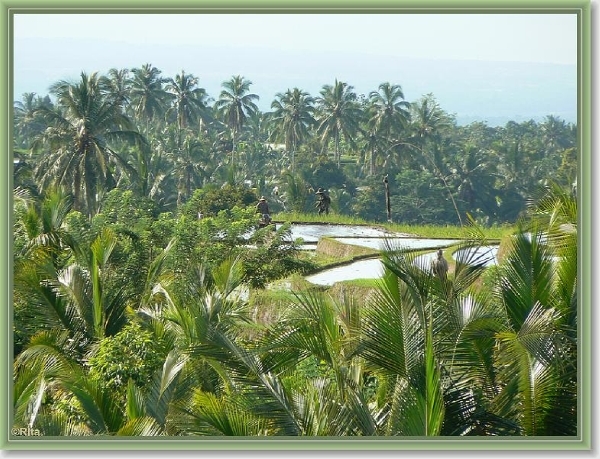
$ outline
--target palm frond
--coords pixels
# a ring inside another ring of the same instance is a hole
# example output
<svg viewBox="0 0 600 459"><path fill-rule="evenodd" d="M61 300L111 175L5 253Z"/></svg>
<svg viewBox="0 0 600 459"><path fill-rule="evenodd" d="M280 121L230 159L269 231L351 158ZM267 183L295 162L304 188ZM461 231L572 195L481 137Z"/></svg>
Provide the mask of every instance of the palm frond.
<svg viewBox="0 0 600 459"><path fill-rule="evenodd" d="M549 307L553 304L554 268L552 258L553 254L548 245L543 242L543 237L541 233L519 233L514 236L511 249L501 268L502 283L500 287L500 292L509 318L514 329L519 330L536 303Z"/></svg>
<svg viewBox="0 0 600 459"><path fill-rule="evenodd" d="M81 377L77 380L64 382L65 387L76 396L86 416L86 422L93 433L98 434L111 434L118 431L122 425L124 417L120 403L114 393L108 389L104 388L96 381L88 377Z"/></svg>
<svg viewBox="0 0 600 459"><path fill-rule="evenodd" d="M138 417L129 421L118 430L114 435L119 436L153 437L165 435L164 430L156 421L153 417Z"/></svg>
<svg viewBox="0 0 600 459"><path fill-rule="evenodd" d="M370 364L388 374L406 377L410 374L423 356L424 342L424 330L422 324L422 317L412 303L413 297L401 283L396 275L392 270L386 269L378 290L365 309L362 329L363 339L360 355Z"/></svg>

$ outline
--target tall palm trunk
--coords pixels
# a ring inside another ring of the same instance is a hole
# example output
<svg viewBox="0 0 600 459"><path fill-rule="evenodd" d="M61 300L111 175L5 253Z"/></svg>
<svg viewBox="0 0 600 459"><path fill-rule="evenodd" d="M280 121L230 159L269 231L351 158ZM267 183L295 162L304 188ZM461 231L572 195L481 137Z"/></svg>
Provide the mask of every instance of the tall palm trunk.
<svg viewBox="0 0 600 459"><path fill-rule="evenodd" d="M231 167L233 168L235 164L235 160L236 144L237 130L234 128L232 131L232 141L231 160Z"/></svg>
<svg viewBox="0 0 600 459"><path fill-rule="evenodd" d="M372 176L374 175L375 165L375 156L376 148L374 145L371 149L370 166L370 175Z"/></svg>
<svg viewBox="0 0 600 459"><path fill-rule="evenodd" d="M335 158L338 168L340 167L340 153L339 149L340 137L339 132L340 131L336 130L335 139Z"/></svg>
<svg viewBox="0 0 600 459"><path fill-rule="evenodd" d="M292 174L294 173L295 169L295 161L296 143L296 139L294 138L292 142L291 155L291 168Z"/></svg>

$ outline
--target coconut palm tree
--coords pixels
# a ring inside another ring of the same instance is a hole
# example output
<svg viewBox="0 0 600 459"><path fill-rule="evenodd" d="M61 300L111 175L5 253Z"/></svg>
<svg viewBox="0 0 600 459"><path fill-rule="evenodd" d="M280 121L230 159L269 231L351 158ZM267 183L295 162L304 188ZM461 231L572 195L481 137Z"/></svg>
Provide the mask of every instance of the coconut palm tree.
<svg viewBox="0 0 600 459"><path fill-rule="evenodd" d="M410 105L404 98L404 94L400 85L392 85L388 81L379 85L378 91L372 91L369 95L369 99L375 111L371 119L374 126L388 134L392 132L406 128L410 115L409 111Z"/></svg>
<svg viewBox="0 0 600 459"><path fill-rule="evenodd" d="M508 321L506 328L497 334L497 351L495 361L499 390L493 402L497 410L518 424L524 435L575 435L577 431L577 298L576 294L577 272L576 249L572 247L570 254L563 252L559 258L551 245L546 243L543 233L538 230L531 232L517 234L511 243L510 251L500 269L502 283L498 285L497 295L505 309Z"/></svg>
<svg viewBox="0 0 600 459"><path fill-rule="evenodd" d="M42 133L45 128L44 124L36 111L43 106L51 109L52 103L48 96L43 98L35 93L24 93L21 101L14 102L14 118L15 140L18 146L25 148L31 148L30 144L36 137Z"/></svg>
<svg viewBox="0 0 600 459"><path fill-rule="evenodd" d="M463 200L468 206L467 210L474 215L479 211L484 210L486 215L495 216L497 204L495 197L498 193L495 189L496 173L496 163L487 151L480 149L474 145L466 143L464 151L459 151L454 155L450 156L450 161L449 161L453 179L457 185L457 194L459 199Z"/></svg>
<svg viewBox="0 0 600 459"><path fill-rule="evenodd" d="M131 101L130 108L137 119L146 123L146 134L148 134L149 123L153 120L158 120L163 118L168 106L169 95L165 90L163 85L170 80L160 77L161 71L149 64L145 64L141 67L132 69L133 78L131 80L130 97Z"/></svg>
<svg viewBox="0 0 600 459"><path fill-rule="evenodd" d="M308 136L309 130L315 123L314 115L315 111L314 104L315 100L308 93L297 88L289 89L284 93L277 93L276 98L270 106L274 111L271 116L271 121L274 126L272 136L278 139L282 139L285 143L287 151L291 152L291 171L294 172L295 166L295 153L298 147L304 139Z"/></svg>
<svg viewBox="0 0 600 459"><path fill-rule="evenodd" d="M333 85L325 85L320 92L321 96L317 100L318 113L317 118L318 123L317 132L321 139L325 149L328 142L333 139L335 148L334 153L334 158L339 168L340 162L340 144L342 136L351 144L354 144L354 139L362 113L357 101L357 97L353 87L336 79Z"/></svg>
<svg viewBox="0 0 600 459"><path fill-rule="evenodd" d="M444 130L452 126L452 119L442 110L432 94L428 94L415 103L411 104L410 117L411 121L410 126L410 130L412 133L412 137L411 141L422 150L427 148L428 144L433 143L439 143L442 134Z"/></svg>
<svg viewBox="0 0 600 459"><path fill-rule="evenodd" d="M15 223L14 227L15 245L15 259L27 258L33 255L36 250L41 249L51 254L54 265L60 269L77 248L77 242L70 232L66 224L67 216L72 209L72 199L63 189L46 189L43 197L35 198L23 192L15 192L14 208Z"/></svg>
<svg viewBox="0 0 600 459"><path fill-rule="evenodd" d="M14 311L15 353L19 352L26 341L41 329L67 329L72 327L71 319L63 298L53 289L52 282L59 278L59 273L68 264L68 260L78 251L78 243L66 224L66 218L71 209L71 198L60 190L48 190L42 199L33 198L25 193L16 193L13 207L15 219L14 230L14 284L13 297Z"/></svg>
<svg viewBox="0 0 600 459"><path fill-rule="evenodd" d="M58 347L65 346L65 342L57 342L56 346L37 337L15 362L14 427L26 427L39 429L46 436L80 436L101 435L124 436L157 436L167 434L167 416L182 365L180 360L169 354L146 388L140 388L128 381L125 406L120 396L101 381L87 373L84 367L66 359Z"/></svg>
<svg viewBox="0 0 600 459"><path fill-rule="evenodd" d="M249 92L252 82L241 76L237 75L222 84L223 89L214 105L214 108L220 116L224 123L231 129L232 137L232 151L231 164L234 165L235 161L235 152L239 135L248 118L258 111L256 103L259 99L258 95Z"/></svg>
<svg viewBox="0 0 600 459"><path fill-rule="evenodd" d="M119 152L112 147L119 142L142 143L143 139L134 129L129 119L123 114L121 100L110 95L101 78L95 73L89 76L82 72L80 82L74 84L64 81L60 81L51 87L51 93L57 97L56 109L42 107L37 111L48 126L40 138L47 147L40 161L36 172L42 187L52 183L68 187L72 191L74 199L73 208L93 215L97 212L100 193L115 186L115 172L119 169L133 175L135 172Z"/></svg>
<svg viewBox="0 0 600 459"><path fill-rule="evenodd" d="M111 97L116 100L120 100L123 107L128 106L130 101L130 86L131 82L129 78L129 69L121 69L111 68L109 71L107 76L102 77L105 85Z"/></svg>
<svg viewBox="0 0 600 459"><path fill-rule="evenodd" d="M392 85L388 82L379 85L378 91L372 91L369 95L368 118L367 123L368 129L368 133L367 137L371 155L370 160L370 175L374 175L375 159L375 155L377 151L377 138L383 139L383 144L386 149L393 143L392 134L400 133L407 127L410 116L409 110L410 104L404 100L404 95L400 85Z"/></svg>
<svg viewBox="0 0 600 459"><path fill-rule="evenodd" d="M173 159L174 166L171 173L177 178L178 200L178 205L190 198L194 189L201 188L203 183L203 179L207 176L204 169L206 161L206 153L203 144L189 133L185 137L179 150Z"/></svg>
<svg viewBox="0 0 600 459"><path fill-rule="evenodd" d="M204 88L197 87L199 79L191 74L187 74L182 70L180 74L176 75L175 79L168 79L165 88L173 97L173 104L167 113L174 112L176 116L176 121L179 129L183 129L201 121L209 121L209 113L207 105L208 101L208 96Z"/></svg>
<svg viewBox="0 0 600 459"><path fill-rule="evenodd" d="M553 115L548 115L540 125L542 135L546 148L546 155L551 155L557 152L574 146L574 139L571 134L569 127L565 121Z"/></svg>

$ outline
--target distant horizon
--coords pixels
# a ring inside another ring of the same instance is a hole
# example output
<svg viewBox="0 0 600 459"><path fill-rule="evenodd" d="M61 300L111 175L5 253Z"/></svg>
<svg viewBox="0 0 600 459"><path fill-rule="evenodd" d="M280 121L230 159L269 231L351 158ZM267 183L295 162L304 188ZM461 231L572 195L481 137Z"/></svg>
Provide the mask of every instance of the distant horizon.
<svg viewBox="0 0 600 459"><path fill-rule="evenodd" d="M368 94L384 82L401 85L407 101L412 102L429 93L433 94L443 110L460 120L475 120L497 125L505 121L536 120L552 114L572 123L577 121L577 44L575 15L560 14L456 15L210 15L210 22L202 15L39 15L15 15L14 44L14 98L19 101L25 92L49 95L49 86L59 80L77 81L81 72L106 74L111 68L135 68L150 63L163 72L162 76L172 78L183 70L199 78L199 83L213 99L217 99L223 82L238 74L252 81L251 92L260 95L259 108L267 113L276 94L296 86L316 97L323 86L334 82L336 78L353 86L358 94ZM244 27L229 36L224 29L227 21L249 21L255 28ZM424 26L432 28L427 39L415 34ZM311 26L311 33L304 33L307 25Z"/></svg>

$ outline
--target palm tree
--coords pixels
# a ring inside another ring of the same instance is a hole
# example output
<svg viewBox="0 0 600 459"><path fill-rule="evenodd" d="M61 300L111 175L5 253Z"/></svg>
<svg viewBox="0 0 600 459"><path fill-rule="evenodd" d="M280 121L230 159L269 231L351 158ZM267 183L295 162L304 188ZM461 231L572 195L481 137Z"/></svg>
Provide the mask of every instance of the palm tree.
<svg viewBox="0 0 600 459"><path fill-rule="evenodd" d="M173 161L174 165L172 173L177 178L178 182L177 186L178 190L178 205L191 197L194 188L201 188L203 178L207 176L204 169L205 157L205 151L201 142L189 133L184 139L181 147Z"/></svg>
<svg viewBox="0 0 600 459"><path fill-rule="evenodd" d="M368 163L368 175L373 176L375 171L375 165L377 161L377 153L381 151L385 151L389 150L389 139L383 137L383 133L379 131L374 127L367 124L358 128L363 140L362 145L360 161L363 164Z"/></svg>
<svg viewBox="0 0 600 459"><path fill-rule="evenodd" d="M78 244L66 225L66 218L71 208L71 201L67 195L60 190L48 190L42 199L35 199L21 193L15 193L14 208L15 223L14 228L14 279L15 287L13 293L15 330L15 352L19 352L22 345L41 328L70 328L71 322L64 300L53 289L52 282L56 280L69 259L78 250Z"/></svg>
<svg viewBox="0 0 600 459"><path fill-rule="evenodd" d="M167 108L168 98L169 94L165 91L163 86L169 79L160 77L161 71L149 64L145 64L140 68L135 68L131 70L133 77L131 81L130 96L131 102L130 106L137 120L146 120L146 134L148 131L149 122L158 118L162 118Z"/></svg>
<svg viewBox="0 0 600 459"><path fill-rule="evenodd" d="M354 136L357 131L359 122L362 114L359 106L357 102L357 96L353 91L353 87L344 82L341 82L336 79L334 85L325 85L320 93L321 97L317 99L318 109L318 114L317 119L319 123L317 130L325 149L328 142L333 138L335 147L334 158L339 168L340 162L340 143L342 136L352 145L354 142Z"/></svg>
<svg viewBox="0 0 600 459"><path fill-rule="evenodd" d="M37 112L42 107L52 108L52 103L47 95L43 98L33 93L25 93L22 97L22 101L16 101L14 104L14 119L15 137L18 145L25 148L29 148L31 142L34 138L42 133L45 127ZM27 144L23 143L28 140Z"/></svg>
<svg viewBox="0 0 600 459"><path fill-rule="evenodd" d="M238 137L242 129L248 118L259 110L255 102L259 100L259 96L249 92L252 82L237 74L221 85L225 89L220 93L219 98L214 105L215 110L219 113L226 125L231 129L232 135L232 151L231 164L234 165L235 159L235 153Z"/></svg>
<svg viewBox="0 0 600 459"><path fill-rule="evenodd" d="M178 128L183 129L202 120L207 121L209 120L207 104L208 100L208 96L204 88L197 87L199 79L191 74L186 74L183 70L180 74L176 75L175 79L170 79L167 81L166 90L173 95L173 105L170 110L175 112Z"/></svg>
<svg viewBox="0 0 600 459"><path fill-rule="evenodd" d="M495 216L497 203L495 197L498 194L495 188L496 174L496 164L490 157L488 151L482 150L471 144L465 144L465 151L460 151L450 157L451 161L450 165L452 174L457 184L458 197L468 204L468 211L474 214L483 208L486 215Z"/></svg>
<svg viewBox="0 0 600 459"><path fill-rule="evenodd" d="M315 110L314 105L315 100L308 93L297 88L282 93L277 93L275 102L274 100L270 107L274 109L271 120L274 125L273 137L285 140L286 150L291 152L291 171L294 172L295 166L295 153L297 148L308 135L308 130L315 124L314 115Z"/></svg>
<svg viewBox="0 0 600 459"><path fill-rule="evenodd" d="M243 273L240 259L230 258L208 272L203 266L196 267L189 283L181 289L172 288L166 284L157 283L152 290L152 298L137 312L143 321L157 333L157 337L170 345L169 357L173 366L177 366L176 372L181 374L167 402L172 408L172 417L175 422L171 429L185 434L202 432L197 423L209 406L202 406L195 400L203 394L214 394L234 392L235 387L227 370L239 368L239 361L228 352L234 349L241 353L245 352L235 346L234 340L240 323L247 321L244 310L245 303L236 296L235 290L241 283ZM163 386L155 384L157 391ZM163 416L161 424L167 421Z"/></svg>
<svg viewBox="0 0 600 459"><path fill-rule="evenodd" d="M144 390L135 386L130 379L127 385L125 404L120 396L100 380L89 374L83 367L64 357L59 348L67 344L63 341L53 342L40 336L23 352L15 362L14 427L38 428L45 435L64 436L114 435L119 436L154 436L167 434L166 419L182 365L179 359L170 354L166 357L163 367L159 369ZM44 398L51 402L43 402Z"/></svg>
<svg viewBox="0 0 600 459"><path fill-rule="evenodd" d="M434 143L439 141L443 130L452 126L451 118L443 111L435 99L432 94L428 94L415 103L411 104L411 122L410 129L412 133L413 140L418 147L423 148L430 142Z"/></svg>
<svg viewBox="0 0 600 459"><path fill-rule="evenodd" d="M42 107L37 112L42 116L48 127L42 136L42 140L48 147L37 168L37 176L41 181L42 186L51 183L66 186L71 189L74 197L74 209L87 211L90 216L97 212L100 191L115 187L115 166L132 174L135 173L124 158L110 145L119 142L142 143L143 139L133 128L129 118L123 114L121 100L110 95L96 73L89 75L82 73L80 82L75 84L64 81L60 81L51 87L51 91L57 98L57 109Z"/></svg>
<svg viewBox="0 0 600 459"><path fill-rule="evenodd" d="M296 212L303 212L305 209L309 198L309 194L308 190L309 186L299 174L293 174L288 172L283 175L283 178L285 185L284 191L282 196L282 200L285 208L290 208Z"/></svg>
<svg viewBox="0 0 600 459"><path fill-rule="evenodd" d="M373 124L379 129L383 130L387 134L406 127L410 116L409 112L410 104L404 100L404 95L400 85L391 85L388 81L379 85L379 91L372 91L369 95L370 102L375 109L375 113L371 119Z"/></svg>
<svg viewBox="0 0 600 459"><path fill-rule="evenodd" d="M371 152L370 165L370 175L374 175L375 159L375 154L377 150L377 142L374 142L373 138L382 137L387 140L388 145L392 144L391 134L400 132L407 127L410 114L408 110L410 104L404 100L404 95L400 85L392 85L388 82L379 85L379 91L372 91L369 95L370 102L369 111L369 117L367 124L369 127L369 143Z"/></svg>
<svg viewBox="0 0 600 459"><path fill-rule="evenodd" d="M574 144L570 130L565 121L553 115L548 115L540 126L546 147L546 155L549 156L559 151L564 150L575 145Z"/></svg>
<svg viewBox="0 0 600 459"><path fill-rule="evenodd" d="M569 251L562 250L559 257L553 246L546 243L544 234L539 229L532 232L517 234L511 244L510 251L504 264L500 266L501 283L498 288L497 294L505 309L508 322L508 326L497 335L497 351L495 362L500 390L493 401L498 410L518 423L525 435L575 435L577 431L577 302L576 288L577 282L577 249L572 245Z"/></svg>
<svg viewBox="0 0 600 459"><path fill-rule="evenodd" d="M14 216L16 217L14 230L15 240L25 240L20 250L16 251L15 256L26 258L38 248L42 248L52 255L56 267L61 267L60 261L67 259L70 253L66 257L62 252L66 250L75 250L76 242L66 227L66 217L72 209L72 201L70 197L63 189L46 189L43 196L37 199L27 196L22 193L15 193Z"/></svg>
<svg viewBox="0 0 600 459"><path fill-rule="evenodd" d="M34 236L26 247L25 257L19 257L15 264L15 312L16 328L28 335L15 360L15 424L41 428L47 434L78 435L88 433L88 428L65 417L52 406L41 402L48 394L53 403L63 400L66 384L83 376L83 362L96 343L105 336L117 333L125 322L125 301L120 292L106 292L107 262L115 242L114 235L105 230L88 249L75 241L65 226L65 218L70 208L68 198L56 192L46 197L41 206L40 227L41 233ZM32 227L31 209L26 215L18 215ZM115 406L104 405L107 410L119 414Z"/></svg>
<svg viewBox="0 0 600 459"><path fill-rule="evenodd" d="M384 255L386 270L379 293L364 311L364 344L359 347L367 364L377 376L382 393L377 404L385 415L385 431L389 434L414 435L573 435L576 429L576 364L574 324L576 258L564 258L565 269L554 270L551 252L543 243L538 232L530 235L522 233L516 235L507 259L498 269L493 291L475 289L475 282L486 270L473 253L456 260L455 270L447 279L439 278L418 263L413 256L391 246Z"/></svg>
<svg viewBox="0 0 600 459"><path fill-rule="evenodd" d="M116 100L120 100L124 107L128 105L130 100L130 93L129 95L130 88L129 69L119 69L113 68L108 71L108 76L102 77L103 83L109 91L110 96Z"/></svg>

